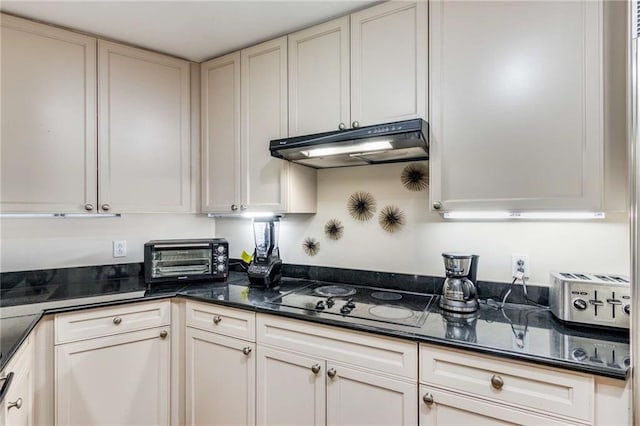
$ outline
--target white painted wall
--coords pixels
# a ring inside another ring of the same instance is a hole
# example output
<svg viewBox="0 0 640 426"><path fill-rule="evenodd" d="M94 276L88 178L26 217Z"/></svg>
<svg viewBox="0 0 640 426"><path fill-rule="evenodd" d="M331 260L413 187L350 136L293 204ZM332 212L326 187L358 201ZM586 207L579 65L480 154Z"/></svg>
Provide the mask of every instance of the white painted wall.
<svg viewBox="0 0 640 426"><path fill-rule="evenodd" d="M439 214L429 212L427 192L411 192L402 187L399 176L406 163L385 165L318 170L318 212L314 215L290 215L282 219L280 243L282 259L288 263L444 276L441 253L445 251L464 251L480 255L478 278L484 280L510 282L511 254L529 254L532 283L547 285L550 270L615 273L628 275L629 267L628 219L625 214L611 215L606 220L575 222L460 222L444 221ZM394 234L390 234L380 228L376 216L366 223L357 222L348 215L346 204L349 194L359 190L369 191L377 201L378 210L388 204L395 204L406 213L406 227ZM238 219L216 219L217 236L228 238L232 257L239 257L242 250L253 252L253 239L250 221ZM344 237L336 242L324 236L324 224L331 218L339 219L345 227ZM320 252L314 257L307 256L302 249L302 243L306 237L312 237L320 241Z"/></svg>
<svg viewBox="0 0 640 426"><path fill-rule="evenodd" d="M116 218L82 219L41 218L19 219L0 219L0 271L5 272L22 270L85 266L103 264L143 262L143 244L151 239L174 238L210 238L215 236L215 220L200 215L186 214L131 214ZM127 256L123 258L112 258L112 243L114 239L127 241Z"/></svg>

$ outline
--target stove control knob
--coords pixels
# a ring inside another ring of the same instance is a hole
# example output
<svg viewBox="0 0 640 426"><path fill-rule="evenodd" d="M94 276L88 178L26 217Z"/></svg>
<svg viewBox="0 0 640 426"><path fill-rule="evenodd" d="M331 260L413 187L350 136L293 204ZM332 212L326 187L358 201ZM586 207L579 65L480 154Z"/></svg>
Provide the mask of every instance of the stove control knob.
<svg viewBox="0 0 640 426"><path fill-rule="evenodd" d="M341 314L346 315L350 314L350 313L352 309L350 308L346 305L345 305L341 307L340 312Z"/></svg>
<svg viewBox="0 0 640 426"><path fill-rule="evenodd" d="M318 301L315 307L318 310L324 310L325 308L325 306L324 301L320 300L321 301Z"/></svg>
<svg viewBox="0 0 640 426"><path fill-rule="evenodd" d="M346 307L350 309L354 309L356 306L352 299L348 299L345 305Z"/></svg>
<svg viewBox="0 0 640 426"><path fill-rule="evenodd" d="M631 311L630 304L625 304L623 308L623 312L628 315L630 315L630 309Z"/></svg>
<svg viewBox="0 0 640 426"><path fill-rule="evenodd" d="M580 311L583 311L588 308L586 307L588 306L587 302L583 299L578 298L578 299L573 300L573 304L572 302L574 308Z"/></svg>
<svg viewBox="0 0 640 426"><path fill-rule="evenodd" d="M571 353L572 358L577 361L583 361L587 359L587 354L585 350L581 348L576 348L578 349L574 349Z"/></svg>
<svg viewBox="0 0 640 426"><path fill-rule="evenodd" d="M334 306L335 302L332 296L329 296L326 301L326 305L328 308L332 308Z"/></svg>

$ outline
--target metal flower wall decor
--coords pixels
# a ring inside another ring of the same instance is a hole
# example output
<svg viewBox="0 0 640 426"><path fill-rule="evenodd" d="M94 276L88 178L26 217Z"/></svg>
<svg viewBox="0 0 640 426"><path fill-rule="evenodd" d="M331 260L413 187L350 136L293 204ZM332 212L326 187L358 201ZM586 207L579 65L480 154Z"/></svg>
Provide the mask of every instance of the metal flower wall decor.
<svg viewBox="0 0 640 426"><path fill-rule="evenodd" d="M429 184L429 173L428 168L426 165L418 163L411 163L404 168L400 178L403 185L408 189L416 192L426 190Z"/></svg>
<svg viewBox="0 0 640 426"><path fill-rule="evenodd" d="M372 218L374 214L376 206L375 198L368 192L360 191L352 194L349 198L347 205L348 211L353 218L359 221L366 221Z"/></svg>
<svg viewBox="0 0 640 426"><path fill-rule="evenodd" d="M314 256L319 252L320 248L320 243L315 239L311 237L309 237L304 240L303 244L303 248L305 252L308 256Z"/></svg>
<svg viewBox="0 0 640 426"><path fill-rule="evenodd" d="M395 232L402 227L405 223L405 213L395 206L390 205L386 206L380 211L378 220L381 227L386 231L391 233Z"/></svg>
<svg viewBox="0 0 640 426"><path fill-rule="evenodd" d="M333 240L339 240L343 235L344 231L344 227L340 221L336 219L330 219L325 225L324 229L327 237Z"/></svg>

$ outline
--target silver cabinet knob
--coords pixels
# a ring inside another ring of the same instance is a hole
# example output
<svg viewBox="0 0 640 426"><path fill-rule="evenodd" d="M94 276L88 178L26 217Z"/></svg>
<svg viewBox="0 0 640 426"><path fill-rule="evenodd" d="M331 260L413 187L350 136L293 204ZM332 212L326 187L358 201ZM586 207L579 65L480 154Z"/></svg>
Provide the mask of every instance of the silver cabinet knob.
<svg viewBox="0 0 640 426"><path fill-rule="evenodd" d="M217 325L218 324L222 321L222 318L221 317L216 315L216 316L213 317L213 323Z"/></svg>
<svg viewBox="0 0 640 426"><path fill-rule="evenodd" d="M168 332L166 330L162 330L160 333L160 338L164 339L165 338L168 336Z"/></svg>
<svg viewBox="0 0 640 426"><path fill-rule="evenodd" d="M241 211L243 211L247 210L247 206L245 205L241 205L240 208Z"/></svg>
<svg viewBox="0 0 640 426"><path fill-rule="evenodd" d="M110 205L105 203L101 205L101 209L105 211L109 211L110 209Z"/></svg>
<svg viewBox="0 0 640 426"><path fill-rule="evenodd" d="M334 368L330 368L327 372L327 374L330 378L334 378L337 374L337 372Z"/></svg>
<svg viewBox="0 0 640 426"><path fill-rule="evenodd" d="M94 209L94 205L90 203L86 203L84 206L84 209L87 211L93 211Z"/></svg>
<svg viewBox="0 0 640 426"><path fill-rule="evenodd" d="M497 390L501 390L504 385L504 381L501 376L497 375L493 375L491 378L491 384L493 388Z"/></svg>
<svg viewBox="0 0 640 426"><path fill-rule="evenodd" d="M236 204L232 204L231 206L231 210L233 211L237 211L238 210L238 206Z"/></svg>
<svg viewBox="0 0 640 426"><path fill-rule="evenodd" d="M252 349L251 347L244 347L242 350L243 354L245 355L249 355L251 353Z"/></svg>
<svg viewBox="0 0 640 426"><path fill-rule="evenodd" d="M430 406L434 403L434 399L432 394L428 393L427 393L423 395L423 401L426 405Z"/></svg>
<svg viewBox="0 0 640 426"><path fill-rule="evenodd" d="M314 364L311 368L311 371L316 375L320 372L321 368L322 367L318 364Z"/></svg>
<svg viewBox="0 0 640 426"><path fill-rule="evenodd" d="M114 319L113 317L113 322L115 325L119 325L122 321L123 320L119 317L115 317Z"/></svg>
<svg viewBox="0 0 640 426"><path fill-rule="evenodd" d="M353 121L352 124L352 128L359 128L360 126L359 122L357 121Z"/></svg>
<svg viewBox="0 0 640 426"><path fill-rule="evenodd" d="M433 209L438 210L440 210L442 207L442 203L439 201L437 201L432 204L433 208Z"/></svg>
<svg viewBox="0 0 640 426"><path fill-rule="evenodd" d="M345 130L346 128L346 127L345 123L341 123L343 122L339 123L338 128L340 130Z"/></svg>
<svg viewBox="0 0 640 426"><path fill-rule="evenodd" d="M16 409L20 409L22 407L23 403L23 402L22 398L18 398L15 402L8 402L7 405L7 410L8 410L15 407Z"/></svg>

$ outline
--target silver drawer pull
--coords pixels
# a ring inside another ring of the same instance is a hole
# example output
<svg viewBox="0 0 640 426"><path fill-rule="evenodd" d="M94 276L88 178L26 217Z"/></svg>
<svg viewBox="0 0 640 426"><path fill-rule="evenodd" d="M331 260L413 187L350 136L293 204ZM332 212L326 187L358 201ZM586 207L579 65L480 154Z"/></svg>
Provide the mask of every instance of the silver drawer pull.
<svg viewBox="0 0 640 426"><path fill-rule="evenodd" d="M164 339L165 338L168 336L168 332L166 330L162 330L160 333L160 338Z"/></svg>
<svg viewBox="0 0 640 426"><path fill-rule="evenodd" d="M428 393L427 393L423 395L423 401L426 405L430 406L434 403L434 399L432 394Z"/></svg>
<svg viewBox="0 0 640 426"><path fill-rule="evenodd" d="M119 317L115 317L113 320L113 322L115 325L119 325L122 321L123 320Z"/></svg>
<svg viewBox="0 0 640 426"><path fill-rule="evenodd" d="M251 353L252 349L251 347L246 347L242 349L243 354L245 355L249 355Z"/></svg>
<svg viewBox="0 0 640 426"><path fill-rule="evenodd" d="M216 316L213 317L213 323L217 325L218 324L222 321L222 318L221 317L216 315Z"/></svg>
<svg viewBox="0 0 640 426"><path fill-rule="evenodd" d="M491 378L491 386L497 390L501 390L504 385L504 381L501 376L497 375L493 375Z"/></svg>
<svg viewBox="0 0 640 426"><path fill-rule="evenodd" d="M7 406L7 410L8 410L15 407L16 409L20 409L22 407L23 403L23 402L22 398L18 398L15 402L8 402Z"/></svg>
<svg viewBox="0 0 640 426"><path fill-rule="evenodd" d="M311 371L316 375L320 372L321 368L322 367L318 364L314 364L311 368Z"/></svg>
<svg viewBox="0 0 640 426"><path fill-rule="evenodd" d="M333 368L332 368L328 370L327 374L330 378L334 378L337 374L337 371Z"/></svg>

